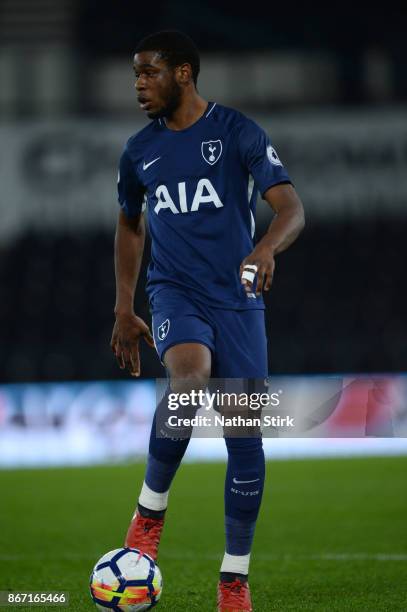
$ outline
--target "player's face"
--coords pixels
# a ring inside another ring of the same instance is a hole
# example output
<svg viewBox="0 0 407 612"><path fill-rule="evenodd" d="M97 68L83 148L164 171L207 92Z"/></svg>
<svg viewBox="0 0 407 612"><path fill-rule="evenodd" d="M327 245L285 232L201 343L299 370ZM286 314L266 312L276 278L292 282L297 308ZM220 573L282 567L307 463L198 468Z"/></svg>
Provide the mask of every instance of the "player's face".
<svg viewBox="0 0 407 612"><path fill-rule="evenodd" d="M134 69L136 80L135 86L137 91L138 100L140 104L140 108L147 113L147 116L152 119L165 116L169 118L180 104L182 90L176 79L176 69L169 67L164 60L161 59L159 53L152 51L146 51L135 54L134 61Z"/></svg>

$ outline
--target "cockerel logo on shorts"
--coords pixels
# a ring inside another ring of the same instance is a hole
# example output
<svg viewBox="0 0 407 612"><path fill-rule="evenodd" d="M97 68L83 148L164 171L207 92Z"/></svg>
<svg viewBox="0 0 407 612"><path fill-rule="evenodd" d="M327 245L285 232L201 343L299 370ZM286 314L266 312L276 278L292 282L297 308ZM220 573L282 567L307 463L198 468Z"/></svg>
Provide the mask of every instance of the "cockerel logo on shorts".
<svg viewBox="0 0 407 612"><path fill-rule="evenodd" d="M157 334L160 341L164 340L168 334L170 326L170 322L167 318L157 329Z"/></svg>
<svg viewBox="0 0 407 612"><path fill-rule="evenodd" d="M208 164L213 165L218 161L221 155L222 151L222 145L221 140L217 140L213 141L203 141L201 145L201 149L202 155L205 160Z"/></svg>

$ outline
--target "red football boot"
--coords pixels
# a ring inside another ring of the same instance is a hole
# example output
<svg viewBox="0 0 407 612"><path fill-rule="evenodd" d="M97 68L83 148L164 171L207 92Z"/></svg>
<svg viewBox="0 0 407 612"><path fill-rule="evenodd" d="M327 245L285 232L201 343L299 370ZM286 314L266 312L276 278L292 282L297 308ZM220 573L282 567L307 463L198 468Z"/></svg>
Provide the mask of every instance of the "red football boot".
<svg viewBox="0 0 407 612"><path fill-rule="evenodd" d="M143 517L137 510L130 524L125 541L125 547L136 548L152 557L155 562L157 560L159 544L164 523L164 518L158 519Z"/></svg>
<svg viewBox="0 0 407 612"><path fill-rule="evenodd" d="M217 600L218 612L252 612L252 606L249 586L247 582L242 582L237 578L232 582L219 582L218 585Z"/></svg>

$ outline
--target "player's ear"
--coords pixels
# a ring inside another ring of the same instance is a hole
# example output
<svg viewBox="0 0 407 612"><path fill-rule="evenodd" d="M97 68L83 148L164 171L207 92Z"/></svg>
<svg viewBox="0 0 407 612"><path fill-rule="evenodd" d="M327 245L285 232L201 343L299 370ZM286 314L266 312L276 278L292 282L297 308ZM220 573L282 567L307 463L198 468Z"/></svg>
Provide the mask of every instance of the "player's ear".
<svg viewBox="0 0 407 612"><path fill-rule="evenodd" d="M186 85L192 80L192 71L191 66L189 63L186 63L182 64L176 68L176 74L179 84Z"/></svg>

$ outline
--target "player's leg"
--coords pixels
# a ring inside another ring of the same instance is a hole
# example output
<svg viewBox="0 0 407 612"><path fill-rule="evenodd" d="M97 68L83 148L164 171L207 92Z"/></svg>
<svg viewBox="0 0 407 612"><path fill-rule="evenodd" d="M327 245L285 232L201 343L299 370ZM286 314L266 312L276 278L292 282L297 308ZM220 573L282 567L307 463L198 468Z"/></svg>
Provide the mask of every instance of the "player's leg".
<svg viewBox="0 0 407 612"><path fill-rule="evenodd" d="M168 501L170 486L187 448L189 440L184 431L182 437L168 437L174 435L174 431L164 431L165 425L157 427L157 414L161 412L161 418L166 414L168 403L168 392L167 390L156 411L152 426L150 438L146 472L135 514L130 524L125 541L126 546L139 548L156 559ZM206 389L211 369L211 353L208 347L199 343L183 343L172 347L167 351L164 360L169 376L169 386L172 393L187 393L193 390Z"/></svg>
<svg viewBox="0 0 407 612"><path fill-rule="evenodd" d="M211 372L211 351L209 347L213 347L213 331L210 325L204 321L193 305L188 304L185 300L172 295L161 295L162 299L154 304L153 321L153 331L158 353L166 368L169 381L169 385L155 413L151 430L146 472L136 511L129 528L126 538L126 546L143 548L144 551L156 558L167 505L170 486L188 445L190 432L179 432L167 427L165 416L168 411L168 392L178 393L205 388ZM165 334L159 332L164 329Z"/></svg>
<svg viewBox="0 0 407 612"><path fill-rule="evenodd" d="M175 428L169 428L167 424L168 417L172 414L168 409L168 393L188 393L192 390L205 389L209 379L211 368L211 353L208 347L199 343L183 343L171 347L165 354L164 361L169 377L169 385L155 413L150 436L149 449L145 479L139 501L139 505L152 510L156 513L162 513L167 507L169 488L187 448L192 430L186 431L184 427L180 432Z"/></svg>
<svg viewBox="0 0 407 612"><path fill-rule="evenodd" d="M218 586L219 610L231 610L248 611L252 609L248 584L249 565L254 534L262 497L265 475L265 464L261 438L230 437L225 437L228 454L228 462L225 483L225 526L226 548L220 570L220 581Z"/></svg>
<svg viewBox="0 0 407 612"><path fill-rule="evenodd" d="M250 592L248 586L248 578L250 558L256 523L261 503L265 476L264 452L261 437L244 437L234 436L232 432L225 432L225 441L228 453L228 462L225 483L225 524L226 548L220 571L220 581L218 587L218 610L251 610ZM264 321L264 312L260 310L220 311L217 320L217 334L215 372L218 378L262 379L267 375L267 342Z"/></svg>

